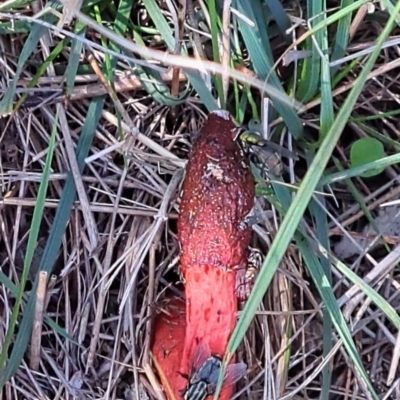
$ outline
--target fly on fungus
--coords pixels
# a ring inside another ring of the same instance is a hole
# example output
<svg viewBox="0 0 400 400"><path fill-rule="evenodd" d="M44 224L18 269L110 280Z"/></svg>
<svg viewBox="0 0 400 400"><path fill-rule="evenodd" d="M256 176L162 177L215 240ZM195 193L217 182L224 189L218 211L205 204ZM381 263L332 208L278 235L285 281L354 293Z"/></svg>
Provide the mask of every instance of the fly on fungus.
<svg viewBox="0 0 400 400"><path fill-rule="evenodd" d="M222 365L222 359L218 356L212 354L207 344L201 341L196 348L193 357L190 372L190 376L187 377L189 383L183 393L183 398L186 400L203 400L208 396L213 395L215 391ZM226 387L235 384L244 374L247 367L245 363L235 363L237 364L232 364L227 367L223 382L222 387Z"/></svg>

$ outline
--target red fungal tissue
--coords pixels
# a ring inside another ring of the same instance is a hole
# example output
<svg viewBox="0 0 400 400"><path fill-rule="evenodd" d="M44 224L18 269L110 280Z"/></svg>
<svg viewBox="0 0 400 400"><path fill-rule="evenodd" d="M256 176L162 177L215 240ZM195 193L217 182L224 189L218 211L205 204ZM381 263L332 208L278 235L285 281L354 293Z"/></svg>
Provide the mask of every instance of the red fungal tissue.
<svg viewBox="0 0 400 400"><path fill-rule="evenodd" d="M179 365L163 366L164 375L170 375L169 382L177 399L183 398L179 391L185 388L187 380L175 377L180 374L189 375L192 356L198 342L203 341L210 349L212 354L223 357L231 334L235 326L238 300L235 294L237 275L245 271L247 264L248 248L251 237L251 229L244 222L254 205L255 184L247 158L243 153L238 143L234 140L237 131L229 113L225 111L218 111L210 114L193 147L186 169L186 173L182 188L178 226L178 237L181 248L180 266L185 280L185 331L181 344ZM227 387L221 393L219 399L229 399L233 387Z"/></svg>

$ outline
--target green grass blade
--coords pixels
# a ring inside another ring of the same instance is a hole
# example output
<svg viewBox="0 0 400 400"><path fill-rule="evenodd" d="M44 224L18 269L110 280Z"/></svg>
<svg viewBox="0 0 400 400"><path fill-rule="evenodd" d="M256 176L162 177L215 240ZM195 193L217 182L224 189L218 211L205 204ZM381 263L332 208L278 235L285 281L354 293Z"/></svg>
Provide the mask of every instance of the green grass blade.
<svg viewBox="0 0 400 400"><path fill-rule="evenodd" d="M393 154L395 155L385 157L381 159L356 167L330 174L324 177L321 181L322 185L330 184L344 180L350 178L359 176L365 172L370 171L376 169L385 168L391 165L395 164L400 163L400 154Z"/></svg>
<svg viewBox="0 0 400 400"><path fill-rule="evenodd" d="M59 55L62 51L68 44L70 40L69 38L65 38L59 42L51 52L45 61L38 67L37 71L30 81L27 86L31 88L35 87L40 78L46 71L48 67ZM16 105L14 109L18 109L28 96L28 93L26 93L21 96Z"/></svg>
<svg viewBox="0 0 400 400"><path fill-rule="evenodd" d="M328 32L326 28L320 31L318 36L315 38L325 58L320 57L320 62L321 80L320 84L321 102L321 109L320 126L321 138L325 137L333 123L334 119L334 111L332 90L331 77L331 73L329 65L329 53ZM322 8L326 9L326 4L324 4Z"/></svg>
<svg viewBox="0 0 400 400"><path fill-rule="evenodd" d="M329 65L329 54L328 31L326 27L315 36L315 40L318 44L324 57L320 57L320 66L321 78L320 83L321 103L320 126L320 140L322 140L327 134L334 121L334 112L331 77L331 71ZM312 201L310 205L310 210L313 215L316 226L316 233L319 240L326 248L330 248L329 245L328 224L327 217L322 208ZM327 357L331 350L332 346L332 320L339 310L332 309L327 306L323 311L323 357ZM322 379L321 398L328 398L330 390L331 378L330 364L328 363L322 368ZM322 257L319 261L319 267L326 280L331 286L332 279L329 261ZM350 332L342 331L341 338L344 335L351 338ZM322 10L326 11L326 0L321 3ZM318 196L320 202L324 204L325 200L322 196ZM317 264L316 262L309 262L311 268ZM318 288L321 294L325 288ZM337 320L335 326L341 326ZM302 254L306 261L307 256ZM351 347L352 343L347 344ZM320 185L319 189L323 190ZM311 276L315 276L315 272Z"/></svg>
<svg viewBox="0 0 400 400"><path fill-rule="evenodd" d="M378 293L360 277L349 268L343 263L335 257L331 255L329 255L330 260L341 273L351 282L355 285L359 287L386 316L392 323L397 330L400 330L400 317L398 313L395 308ZM319 250L324 254L328 254L325 249L320 248Z"/></svg>
<svg viewBox="0 0 400 400"><path fill-rule="evenodd" d="M316 228L316 236L324 248L330 248L329 231L327 216L322 207L320 206L313 200L310 204L310 210L313 216ZM336 311L327 306L323 310L323 358L327 357L332 348L332 316ZM329 398L329 394L331 381L331 374L330 365L329 363L322 368L322 379L321 398ZM324 257L319 257L319 264L317 266L326 279L330 287L332 286L332 278L331 267L328 259ZM325 207L325 198L321 195L316 195L321 205ZM322 292L323 288L318 288L319 292ZM303 258L305 254L301 251ZM310 265L316 265L315 262ZM334 308L336 308L336 304L335 302ZM343 332L341 336L345 335ZM333 292L331 288L333 297Z"/></svg>
<svg viewBox="0 0 400 400"><path fill-rule="evenodd" d="M58 112L57 112L51 134L43 172L43 177L39 187L35 208L34 209L30 232L27 245L22 275L17 290L16 298L6 336L0 356L0 391L7 381L3 378L8 376L9 366L14 364L16 360L14 351L12 352L8 363L6 364L8 353L14 334L27 280L30 268L36 247L39 231L41 225L48 186L51 167L55 146L58 118ZM29 340L30 335L25 335L25 339Z"/></svg>
<svg viewBox="0 0 400 400"><path fill-rule="evenodd" d="M319 88L321 75L320 71L321 67L321 57L316 46L321 44L326 27L323 27L314 33L315 43L310 37L306 41L306 49L311 51L311 57L304 59L302 67L302 72L300 80L298 83L298 89L296 93L298 98L305 103L311 100L316 94ZM307 0L307 17L310 22L311 28L315 27L324 20L322 13L324 9L323 5L324 1L322 0Z"/></svg>
<svg viewBox="0 0 400 400"><path fill-rule="evenodd" d="M292 26L291 21L285 10L281 1L277 0L270 0L265 2L270 11L274 18L279 29L280 33L284 39L287 43L291 43L291 36L286 31Z"/></svg>
<svg viewBox="0 0 400 400"><path fill-rule="evenodd" d="M0 115L6 115L11 113L13 108L13 100L15 93L17 82L25 66L26 62L30 56L36 49L40 39L44 34L47 30L47 28L38 24L34 24L32 27L29 35L25 42L21 52L19 56L18 61L16 72L13 79L10 83L5 93L3 98L0 102ZM56 17L50 14L44 15L44 20L53 23L56 21ZM55 6L56 2L52 0L49 2L48 6L53 7Z"/></svg>
<svg viewBox="0 0 400 400"><path fill-rule="evenodd" d="M263 19L263 15L259 1L247 2L236 1L235 4L237 9L248 18L256 23L256 26L253 28L239 18L237 20L242 36L248 50L252 64L257 75L262 79L267 79L273 86L282 91L283 88L275 72L272 68L274 63L271 54L272 54L268 38L266 34L267 30ZM281 103L278 99L274 100L274 106L284 120L291 133L295 138L300 138L302 131L302 125L296 112L290 107L285 104Z"/></svg>
<svg viewBox="0 0 400 400"><path fill-rule="evenodd" d="M66 339L70 341L76 345L81 347L78 342L75 342L71 336L62 328L47 315L44 315L44 320L53 330ZM18 287L0 270L0 283L6 287L6 289L16 297L18 292ZM27 296L25 294L21 303L22 307L25 307L26 303L25 301Z"/></svg>
<svg viewBox="0 0 400 400"><path fill-rule="evenodd" d="M211 38L213 58L215 62L220 63L219 44L218 15L216 4L215 0L208 0L208 5L210 17L211 27L210 25L211 31ZM215 75L215 84L220 102L221 108L225 109L225 101L223 93L222 77L219 75Z"/></svg>
<svg viewBox="0 0 400 400"><path fill-rule="evenodd" d="M23 33L23 34L27 33L31 33L32 27L30 23L26 21L14 21L12 22L4 22L0 23L0 35L7 35L14 34L12 35Z"/></svg>
<svg viewBox="0 0 400 400"><path fill-rule="evenodd" d="M373 398L377 400L380 399L376 394L365 370L345 320L337 304L331 285L326 276L312 248L308 243L307 239L296 232L295 237L296 243L301 249L302 255L312 278L323 301L328 315L343 342L345 348ZM330 379L329 370L325 372L326 379ZM326 345L330 346L330 343L325 344L326 339L324 337L324 349ZM326 385L330 382L325 380L324 384ZM326 390L330 390L329 386Z"/></svg>
<svg viewBox="0 0 400 400"><path fill-rule="evenodd" d="M40 263L39 271L45 271L50 275L54 266L62 240L76 194L76 189L73 175L69 174L66 180L59 204ZM21 321L20 326L10 358L9 362L4 373L0 375L0 388L13 376L18 369L27 347L32 330L33 316L36 297L37 276L32 286L32 290L30 295ZM105 96L95 99L91 102L78 144L77 149L77 160L81 172L84 166L84 161L89 151L104 104Z"/></svg>
<svg viewBox="0 0 400 400"><path fill-rule="evenodd" d="M370 3L370 0L358 0L345 7L336 12L332 15L325 18L314 26L304 34L304 38L307 38L313 35L318 31L340 20L344 17L350 14L360 8L363 4Z"/></svg>
<svg viewBox="0 0 400 400"><path fill-rule="evenodd" d="M169 50L173 52L175 48L175 40L172 34L172 32L166 20L162 14L158 5L154 0L143 0L143 3L148 12L150 17L163 38ZM194 71L186 71L189 80L204 104L210 112L219 108L215 100L200 74Z"/></svg>
<svg viewBox="0 0 400 400"><path fill-rule="evenodd" d="M77 74L80 62L80 58L83 46L82 42L74 38L71 43L71 47L70 54L68 62L68 67L66 71L66 94L69 95L71 94L74 88L76 76ZM82 37L85 37L86 31L86 27L78 20L75 25L75 34Z"/></svg>
<svg viewBox="0 0 400 400"><path fill-rule="evenodd" d="M349 32L351 23L352 13L349 13L341 18L338 23L337 29L335 35L335 41L333 50L331 58L331 61L335 61L341 59L345 55L348 44L349 38ZM353 3L353 0L341 0L341 9L345 8ZM331 73L334 75L338 70L340 66L336 66L331 68Z"/></svg>

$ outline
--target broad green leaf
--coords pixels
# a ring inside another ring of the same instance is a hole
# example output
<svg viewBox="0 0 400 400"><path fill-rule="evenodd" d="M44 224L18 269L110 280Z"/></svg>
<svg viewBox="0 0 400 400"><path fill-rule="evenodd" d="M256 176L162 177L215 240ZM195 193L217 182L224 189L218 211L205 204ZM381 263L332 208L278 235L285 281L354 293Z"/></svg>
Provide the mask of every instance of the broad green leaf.
<svg viewBox="0 0 400 400"><path fill-rule="evenodd" d="M351 167L355 168L383 158L385 154L383 144L378 140L374 138L361 138L354 142L351 147L350 153L350 157ZM371 170L360 175L361 177L365 178L374 176L379 174L384 171L384 168L376 168L378 169Z"/></svg>

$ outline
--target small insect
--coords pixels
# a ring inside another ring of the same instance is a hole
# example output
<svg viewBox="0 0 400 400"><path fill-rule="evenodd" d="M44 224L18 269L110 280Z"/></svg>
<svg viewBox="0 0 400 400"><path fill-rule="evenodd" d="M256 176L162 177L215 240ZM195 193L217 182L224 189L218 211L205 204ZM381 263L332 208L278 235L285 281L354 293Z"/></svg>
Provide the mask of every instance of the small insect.
<svg viewBox="0 0 400 400"><path fill-rule="evenodd" d="M182 393L184 400L204 400L206 397L214 394L218 380L222 364L222 359L216 355L212 355L210 349L207 344L201 341L196 347L193 356L189 376L185 376L188 380L188 384ZM247 366L245 363L229 364L226 369L226 373L223 381L222 388L232 385L238 381L245 373Z"/></svg>
<svg viewBox="0 0 400 400"><path fill-rule="evenodd" d="M265 179L269 178L267 173L271 173L276 176L282 175L283 171L283 163L280 157L292 158L296 160L299 158L290 151L283 147L269 140L265 140L258 134L245 129L244 127L236 127L233 141L237 141L241 147L242 151L249 156L250 160L262 171Z"/></svg>
<svg viewBox="0 0 400 400"><path fill-rule="evenodd" d="M209 161L206 167L206 173L205 177L214 177L217 181L226 183L230 183L231 179L227 177L224 173L223 169L217 164Z"/></svg>
<svg viewBox="0 0 400 400"><path fill-rule="evenodd" d="M249 254L246 269L244 273L239 271L237 272L237 276L235 293L239 300L242 302L246 301L250 295L252 289L255 281L263 262L263 257L260 250L249 246Z"/></svg>

